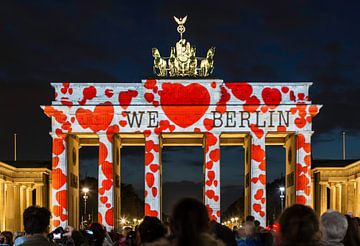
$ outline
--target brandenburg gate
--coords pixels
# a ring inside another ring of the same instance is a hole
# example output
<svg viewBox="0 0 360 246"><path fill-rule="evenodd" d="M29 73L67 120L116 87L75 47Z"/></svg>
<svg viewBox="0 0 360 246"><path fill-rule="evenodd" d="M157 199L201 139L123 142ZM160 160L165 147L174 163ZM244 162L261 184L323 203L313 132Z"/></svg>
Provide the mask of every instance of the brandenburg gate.
<svg viewBox="0 0 360 246"><path fill-rule="evenodd" d="M203 200L208 209L210 218L219 221L221 212L220 203L221 182L220 177L220 146L243 146L245 150L244 209L245 216L251 214L265 226L266 220L266 157L265 150L267 145L282 145L286 150L286 206L297 203L310 205L312 200L311 181L311 147L312 121L322 105L313 105L309 97L310 82L283 82L279 83L259 82L226 82L208 77L213 71L215 49L210 47L206 57L196 57L196 49L183 38L185 18L176 18L180 38L169 57L162 57L157 49L153 48L155 78L143 80L139 83L51 83L55 90L55 98L51 105L43 106L44 113L52 119L52 200L53 226L65 226L69 224L79 228L79 147L84 146L99 146L98 179L98 221L109 228L120 228L120 184L121 180L120 165L120 148L124 146L144 146L145 168L144 178L145 182L144 207L145 215L161 217L162 211L162 169L161 154L163 146L202 146L204 151Z"/></svg>

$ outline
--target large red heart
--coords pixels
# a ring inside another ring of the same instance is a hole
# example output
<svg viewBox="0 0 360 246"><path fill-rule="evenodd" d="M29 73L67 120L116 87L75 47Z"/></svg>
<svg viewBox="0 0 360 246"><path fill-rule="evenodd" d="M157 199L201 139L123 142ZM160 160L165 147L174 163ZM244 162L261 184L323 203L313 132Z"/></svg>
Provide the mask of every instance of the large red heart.
<svg viewBox="0 0 360 246"><path fill-rule="evenodd" d="M159 93L160 97L160 102L163 110L169 119L177 125L183 128L187 128L197 122L205 113L209 106L210 100L210 95L207 89L203 86L197 83L193 83L186 86L176 83L162 83L162 89Z"/></svg>
<svg viewBox="0 0 360 246"><path fill-rule="evenodd" d="M79 123L84 129L89 128L93 131L96 132L100 130L106 130L110 124L113 118L114 114L114 109L111 103L109 102L105 102L107 103L96 105L94 111L92 111L87 109L79 108L76 112L76 116L77 120Z"/></svg>

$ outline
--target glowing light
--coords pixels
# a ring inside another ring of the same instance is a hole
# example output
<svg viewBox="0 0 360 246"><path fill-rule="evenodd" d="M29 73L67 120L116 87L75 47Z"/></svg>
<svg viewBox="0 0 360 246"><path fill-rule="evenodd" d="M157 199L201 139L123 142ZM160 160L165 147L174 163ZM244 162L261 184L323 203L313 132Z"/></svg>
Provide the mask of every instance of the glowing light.
<svg viewBox="0 0 360 246"><path fill-rule="evenodd" d="M124 218L121 218L120 223L122 224L126 224L127 222L128 221Z"/></svg>
<svg viewBox="0 0 360 246"><path fill-rule="evenodd" d="M82 192L87 193L90 191L89 188L85 187L83 189L82 187Z"/></svg>

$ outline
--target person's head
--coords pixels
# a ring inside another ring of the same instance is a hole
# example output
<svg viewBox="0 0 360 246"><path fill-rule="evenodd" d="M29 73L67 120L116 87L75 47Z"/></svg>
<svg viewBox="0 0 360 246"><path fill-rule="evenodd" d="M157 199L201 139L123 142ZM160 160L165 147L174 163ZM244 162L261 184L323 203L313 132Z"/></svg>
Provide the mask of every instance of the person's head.
<svg viewBox="0 0 360 246"><path fill-rule="evenodd" d="M311 208L304 205L296 204L292 206L287 208L282 214L280 218L280 239L283 245L317 245L319 242L319 222L315 213Z"/></svg>
<svg viewBox="0 0 360 246"><path fill-rule="evenodd" d="M345 245L360 245L360 237L359 233L360 229L359 225L356 219L357 218L352 218L348 215L345 215L346 219L347 219L348 225L347 231L345 236L343 242Z"/></svg>
<svg viewBox="0 0 360 246"><path fill-rule="evenodd" d="M323 214L320 219L320 227L322 234L323 240L327 242L341 242L343 239L345 235L347 230L348 224L346 217L341 214L338 212L334 211L330 211Z"/></svg>
<svg viewBox="0 0 360 246"><path fill-rule="evenodd" d="M105 229L104 228L101 224L97 223L92 223L89 228L93 233L93 237L94 239L95 245L102 245L104 241L106 233Z"/></svg>
<svg viewBox="0 0 360 246"><path fill-rule="evenodd" d="M132 231L132 228L128 226L124 228L123 227L122 235L123 233L124 237L127 237L127 234Z"/></svg>
<svg viewBox="0 0 360 246"><path fill-rule="evenodd" d="M3 244L7 244L12 245L13 241L13 236L12 232L8 231L3 231L4 232L1 232L2 237L3 235Z"/></svg>
<svg viewBox="0 0 360 246"><path fill-rule="evenodd" d="M255 217L251 215L247 215L249 216L246 216L246 221L249 221L254 222L255 221Z"/></svg>
<svg viewBox="0 0 360 246"><path fill-rule="evenodd" d="M197 200L192 198L184 198L175 205L172 215L171 220L171 229L173 234L177 241L177 245L190 245L188 246L197 245L201 245L200 238L200 234L209 230L209 219L208 212L204 204Z"/></svg>
<svg viewBox="0 0 360 246"><path fill-rule="evenodd" d="M51 213L50 212L47 208L35 206L31 206L27 208L26 208L23 214L23 220L25 233L29 235L38 234L43 234L48 233L50 220Z"/></svg>
<svg viewBox="0 0 360 246"><path fill-rule="evenodd" d="M145 216L142 222L138 227L137 231L139 234L141 243L150 243L155 241L165 236L166 232L166 229L158 218L156 217Z"/></svg>
<svg viewBox="0 0 360 246"><path fill-rule="evenodd" d="M256 230L254 222L250 221L246 221L244 224L244 226L245 236L250 237L254 236L255 234L255 228Z"/></svg>

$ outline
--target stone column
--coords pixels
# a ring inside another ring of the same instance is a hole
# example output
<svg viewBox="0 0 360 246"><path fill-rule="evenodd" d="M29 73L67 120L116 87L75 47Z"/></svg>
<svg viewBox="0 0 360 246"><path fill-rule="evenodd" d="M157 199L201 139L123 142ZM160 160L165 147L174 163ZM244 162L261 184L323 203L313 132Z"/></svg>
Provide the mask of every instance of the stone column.
<svg viewBox="0 0 360 246"><path fill-rule="evenodd" d="M14 187L12 183L11 182L7 182L5 187L6 191L6 200L5 219L5 230L10 231L14 231L15 218L15 214L14 193Z"/></svg>
<svg viewBox="0 0 360 246"><path fill-rule="evenodd" d="M204 195L204 202L209 214L210 220L214 220L220 223L220 142L219 133L214 133L206 132L204 138L205 136L205 144L204 153L205 169Z"/></svg>
<svg viewBox="0 0 360 246"><path fill-rule="evenodd" d="M327 211L327 184L325 183L320 182L320 200L315 202L318 204L319 204L320 211L319 215L321 215L325 212Z"/></svg>
<svg viewBox="0 0 360 246"><path fill-rule="evenodd" d="M153 132L149 133L151 134L145 137L145 175L144 173L145 179L144 210L145 216L152 216L156 217L161 218L161 210L162 212L161 203L161 197L162 193L161 180L161 147L159 137Z"/></svg>
<svg viewBox="0 0 360 246"><path fill-rule="evenodd" d="M341 199L342 193L341 189L341 185L342 184L338 183L336 185L336 206L335 206L337 211L341 213L341 203L342 205Z"/></svg>
<svg viewBox="0 0 360 246"><path fill-rule="evenodd" d="M118 231L122 229L121 218L121 165L121 140L117 134L113 138L113 150L114 154L113 155L114 177L114 195L113 193L114 199L114 229Z"/></svg>
<svg viewBox="0 0 360 246"><path fill-rule="evenodd" d="M356 177L355 185L356 183L355 188L355 196L354 203L355 207L354 208L354 216L359 217L360 215L360 177L358 177L357 179Z"/></svg>
<svg viewBox="0 0 360 246"><path fill-rule="evenodd" d="M347 185L345 182L341 184L341 213L345 213L349 212L347 210L348 201L349 203L348 198Z"/></svg>
<svg viewBox="0 0 360 246"><path fill-rule="evenodd" d="M14 187L14 195L13 199L14 201L14 205L13 209L15 210L14 217L14 231L20 231L21 227L21 218L22 216L20 206L20 184L15 184Z"/></svg>
<svg viewBox="0 0 360 246"><path fill-rule="evenodd" d="M26 195L26 187L25 185L21 185L20 190L20 211L22 215L24 211L27 207L26 204L27 206ZM21 216L21 231L25 230L24 229L23 224L23 216Z"/></svg>
<svg viewBox="0 0 360 246"><path fill-rule="evenodd" d="M31 187L27 187L26 190L26 195L27 205L26 203L27 207L28 207L33 205L32 193L32 189Z"/></svg>
<svg viewBox="0 0 360 246"><path fill-rule="evenodd" d="M302 132L297 134L296 147L297 152L296 155L297 160L295 177L296 195L296 203L311 206L311 147L311 136L313 132L309 131L305 131L307 132Z"/></svg>
<svg viewBox="0 0 360 246"><path fill-rule="evenodd" d="M352 180L347 183L347 209L346 213L349 212L354 213L355 201L355 195L356 197L355 188L355 184L354 180Z"/></svg>
<svg viewBox="0 0 360 246"><path fill-rule="evenodd" d="M266 162L265 139L266 133L262 132L256 132L256 134L252 132L251 135L251 170L250 174L251 186L251 215L252 215L260 222L261 226L266 226Z"/></svg>
<svg viewBox="0 0 360 246"><path fill-rule="evenodd" d="M294 134L289 134L287 138L286 136L284 147L286 150L286 154L285 181L285 189L286 187L285 196L285 208L290 206L296 203L296 191L295 183L296 161L296 135Z"/></svg>
<svg viewBox="0 0 360 246"><path fill-rule="evenodd" d="M4 215L6 205L5 203L6 199L5 194L5 184L3 180L0 180L0 231L4 231L5 229L5 213Z"/></svg>
<svg viewBox="0 0 360 246"><path fill-rule="evenodd" d="M35 185L36 195L36 205L42 207L44 206L43 198L44 194L43 189L43 185L41 184L37 184Z"/></svg>
<svg viewBox="0 0 360 246"><path fill-rule="evenodd" d="M335 210L336 210L336 198L337 200L336 193L336 187L334 183L330 183L330 209Z"/></svg>
<svg viewBox="0 0 360 246"><path fill-rule="evenodd" d="M113 157L112 150L113 152L112 141L112 135L102 134L98 134L99 138L99 151L98 190L99 190L98 197L98 221L104 225L109 231L113 228L114 224L113 207L114 207L113 200L113 193L114 189L113 184Z"/></svg>
<svg viewBox="0 0 360 246"><path fill-rule="evenodd" d="M55 134L55 131L52 135L52 185L51 189L52 219L52 227L53 229L60 226L64 228L68 225L68 198L67 200L68 193L67 174L68 176L67 153L67 145L65 140L66 136L65 134Z"/></svg>
<svg viewBox="0 0 360 246"><path fill-rule="evenodd" d="M251 177L250 179L251 173L251 136L247 135L244 140L244 155L245 155L244 160L245 164L244 167L245 170L244 175L245 175L244 182L244 217L245 217L251 214Z"/></svg>

